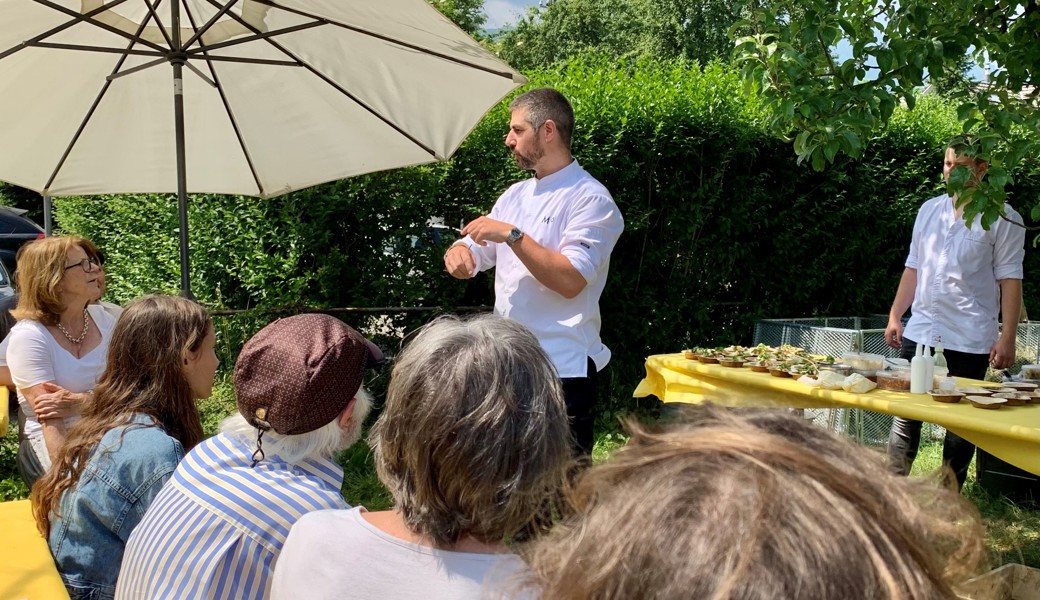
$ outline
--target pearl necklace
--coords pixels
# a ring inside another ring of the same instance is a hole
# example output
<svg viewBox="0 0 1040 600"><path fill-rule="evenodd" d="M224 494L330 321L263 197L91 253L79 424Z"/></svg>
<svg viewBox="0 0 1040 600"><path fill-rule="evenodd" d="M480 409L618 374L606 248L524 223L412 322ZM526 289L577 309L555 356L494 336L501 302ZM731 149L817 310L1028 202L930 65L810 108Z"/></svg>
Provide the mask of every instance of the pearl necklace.
<svg viewBox="0 0 1040 600"><path fill-rule="evenodd" d="M89 323L88 312L86 308L84 308L83 316L84 318L84 327L80 336L74 338L61 324L60 321L57 325L57 327L64 336L73 344L77 345L81 344L86 337L89 331Z"/></svg>

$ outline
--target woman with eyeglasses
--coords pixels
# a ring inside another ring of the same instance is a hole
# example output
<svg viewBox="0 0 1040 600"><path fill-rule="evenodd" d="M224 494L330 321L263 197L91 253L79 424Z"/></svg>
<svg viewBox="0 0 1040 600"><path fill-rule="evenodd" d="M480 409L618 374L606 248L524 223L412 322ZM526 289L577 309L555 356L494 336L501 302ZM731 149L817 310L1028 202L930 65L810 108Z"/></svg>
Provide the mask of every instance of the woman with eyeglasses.
<svg viewBox="0 0 1040 600"><path fill-rule="evenodd" d="M19 322L11 329L6 357L13 381L17 388L20 408L25 416L24 437L19 452L19 465L23 477L29 486L46 471L64 443L66 430L78 419L81 407L90 395L105 366L109 343L117 319L94 302L100 295L99 279L100 269L96 258L86 248L96 249L91 243L77 236L63 236L36 240L22 247L17 258L19 267L16 276L20 299L12 314Z"/></svg>

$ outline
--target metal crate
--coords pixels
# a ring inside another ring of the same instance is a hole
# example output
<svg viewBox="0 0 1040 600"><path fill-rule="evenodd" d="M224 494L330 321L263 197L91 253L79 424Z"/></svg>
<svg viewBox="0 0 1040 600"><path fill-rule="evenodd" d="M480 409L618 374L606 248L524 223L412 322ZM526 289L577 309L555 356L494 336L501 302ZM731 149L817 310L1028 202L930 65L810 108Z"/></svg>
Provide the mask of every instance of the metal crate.
<svg viewBox="0 0 1040 600"><path fill-rule="evenodd" d="M893 358L899 356L899 351L888 346L883 338L888 319L886 315L873 315L866 317L827 317L760 320L756 322L753 344L762 343L773 346L788 344L800 347L814 354L824 354L840 357L843 353L851 351L879 354ZM886 446L892 419L891 415L856 409L804 409L804 416L815 424L871 446ZM1009 374L1018 374L1023 364L1040 364L1040 321L1026 321L1017 324L1016 361ZM922 429L922 440L942 440L945 433L944 427L927 423ZM1003 374L991 370L986 379L1000 381Z"/></svg>
<svg viewBox="0 0 1040 600"><path fill-rule="evenodd" d="M1009 370L1014 374L1018 374L1023 364L1040 364L1040 321L1026 321L1018 324L1017 329L1016 354L1016 360L1014 366Z"/></svg>
<svg viewBox="0 0 1040 600"><path fill-rule="evenodd" d="M763 343L772 346L788 344L800 347L813 354L823 354L838 357L849 351L878 354L894 358L899 356L899 351L888 346L883 338L888 319L886 315L873 315L865 317L823 317L811 318L767 319L756 322L753 344ZM803 415L815 424L854 439L863 444L873 446L886 446L892 419L892 415L857 409L805 409ZM922 428L922 439L942 439L945 429L937 425L931 424Z"/></svg>
<svg viewBox="0 0 1040 600"><path fill-rule="evenodd" d="M754 344L762 343L773 346L788 344L800 347L817 354L828 354L839 358L843 353L852 351L879 354L890 357L898 357L899 352L885 344L884 333L888 317L880 314L866 317L832 317L777 319L767 319L756 322L754 336Z"/></svg>

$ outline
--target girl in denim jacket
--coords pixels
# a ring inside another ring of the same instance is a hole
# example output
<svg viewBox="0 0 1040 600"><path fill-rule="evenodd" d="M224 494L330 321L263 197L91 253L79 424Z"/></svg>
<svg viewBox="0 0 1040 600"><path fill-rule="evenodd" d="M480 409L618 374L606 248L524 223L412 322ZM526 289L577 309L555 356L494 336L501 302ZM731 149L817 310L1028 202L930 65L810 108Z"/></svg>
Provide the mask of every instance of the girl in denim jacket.
<svg viewBox="0 0 1040 600"><path fill-rule="evenodd" d="M177 297L155 295L142 297L129 305L115 326L105 369L91 398L85 404L81 420L73 426L53 466L31 491L34 515L72 599L112 599L126 541L156 495L174 471L181 457L204 437L195 401L210 396L217 364L213 326L207 312L195 302Z"/></svg>

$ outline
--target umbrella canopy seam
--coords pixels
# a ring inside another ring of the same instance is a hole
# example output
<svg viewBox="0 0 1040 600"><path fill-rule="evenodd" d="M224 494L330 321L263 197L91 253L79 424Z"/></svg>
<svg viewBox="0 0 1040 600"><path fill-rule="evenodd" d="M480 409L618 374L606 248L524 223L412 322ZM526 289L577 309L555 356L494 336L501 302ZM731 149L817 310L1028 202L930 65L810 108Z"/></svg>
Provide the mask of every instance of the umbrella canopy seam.
<svg viewBox="0 0 1040 600"><path fill-rule="evenodd" d="M331 87L377 118L437 160L445 160L437 152L413 136L396 123L358 98L332 79L303 60L274 40L267 38L262 39L285 55L303 65L306 70ZM257 34L262 33L255 26L233 13L228 13L230 17L243 26ZM206 0L210 5L219 6L217 0Z"/></svg>
<svg viewBox="0 0 1040 600"><path fill-rule="evenodd" d="M74 25L83 21L82 17L88 18L105 11L112 7L127 1L128 0L114 0L111 4L107 4L81 15L77 13L74 19L40 34L31 39L10 48L0 53L0 60L29 46L33 42L42 41L73 26Z"/></svg>
<svg viewBox="0 0 1040 600"><path fill-rule="evenodd" d="M101 103L105 95L110 88L113 80L107 77L106 80L90 108L87 112L47 181L42 195L49 196L49 189L57 177L93 115ZM118 58L111 74L117 73L130 55L124 54ZM151 17L142 20L135 37L139 37L146 27ZM132 38L126 49L132 49L136 42Z"/></svg>
<svg viewBox="0 0 1040 600"><path fill-rule="evenodd" d="M252 157L243 138L240 126L230 106L225 91L221 85L219 85L220 80L215 67L208 59L206 62L214 81L217 83L216 87L222 103L242 152L244 160L245 160L256 185L259 195L263 195L266 193ZM196 26L195 20L190 10L186 10L187 17L193 28ZM205 43L200 37L199 42L200 46L203 50L203 55L207 57L209 56L205 49Z"/></svg>

